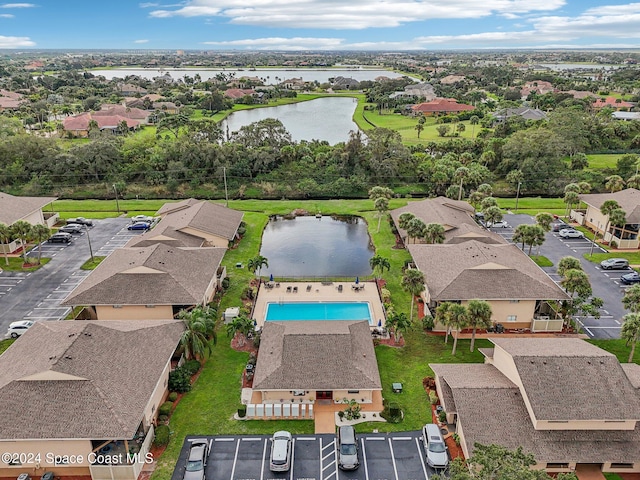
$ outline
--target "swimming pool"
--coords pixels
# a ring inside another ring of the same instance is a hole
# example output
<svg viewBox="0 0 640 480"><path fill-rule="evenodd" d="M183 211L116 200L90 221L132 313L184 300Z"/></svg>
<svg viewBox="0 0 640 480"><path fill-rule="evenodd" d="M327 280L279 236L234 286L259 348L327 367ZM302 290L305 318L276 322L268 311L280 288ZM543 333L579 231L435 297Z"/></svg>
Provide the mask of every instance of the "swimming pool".
<svg viewBox="0 0 640 480"><path fill-rule="evenodd" d="M371 308L369 302L279 302L277 303L268 303L265 317L265 321L311 321L326 320L330 321L343 320L366 320L371 326L372 322Z"/></svg>

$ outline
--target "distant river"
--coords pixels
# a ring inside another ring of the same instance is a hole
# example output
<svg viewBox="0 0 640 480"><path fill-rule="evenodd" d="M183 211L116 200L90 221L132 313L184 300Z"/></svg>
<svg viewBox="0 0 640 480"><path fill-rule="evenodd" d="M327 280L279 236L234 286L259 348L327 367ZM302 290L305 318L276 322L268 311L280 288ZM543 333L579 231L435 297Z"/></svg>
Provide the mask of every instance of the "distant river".
<svg viewBox="0 0 640 480"><path fill-rule="evenodd" d="M241 127L267 118L274 118L280 120L296 142L303 140L323 140L332 145L349 140L349 131L357 131L358 127L352 119L357 103L356 99L349 97L327 97L294 104L238 111L228 116L222 123L222 129L226 132L228 127L229 133L240 130Z"/></svg>
<svg viewBox="0 0 640 480"><path fill-rule="evenodd" d="M234 74L236 79L244 76L261 78L264 84L277 84L287 79L300 78L304 81L326 83L329 78L341 76L359 81L368 80L374 80L381 75L390 78L400 78L401 74L381 69L368 69L355 67L357 68L324 68L270 69L265 68L252 70L246 69L198 69L194 68L174 69L160 69L126 68L99 70L91 70L91 74L103 76L108 79L117 78L123 78L129 75L136 75L149 80L167 73L175 80L188 76L193 78L198 73L203 81L215 77L219 72L227 75Z"/></svg>

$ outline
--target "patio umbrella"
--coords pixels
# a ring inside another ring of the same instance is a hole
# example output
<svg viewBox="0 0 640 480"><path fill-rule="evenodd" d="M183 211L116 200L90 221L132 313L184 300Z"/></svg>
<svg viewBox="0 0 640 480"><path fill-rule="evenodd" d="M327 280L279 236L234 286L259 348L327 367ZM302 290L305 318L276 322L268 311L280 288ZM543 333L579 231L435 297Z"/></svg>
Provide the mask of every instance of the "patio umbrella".
<svg viewBox="0 0 640 480"><path fill-rule="evenodd" d="M273 274L271 274L270 277L270 281L273 282L274 278L273 279Z"/></svg>
<svg viewBox="0 0 640 480"><path fill-rule="evenodd" d="M382 321L380 318L378 322L378 327L381 327L382 325Z"/></svg>
<svg viewBox="0 0 640 480"><path fill-rule="evenodd" d="M359 284L359 277L356 277L355 282L355 284Z"/></svg>

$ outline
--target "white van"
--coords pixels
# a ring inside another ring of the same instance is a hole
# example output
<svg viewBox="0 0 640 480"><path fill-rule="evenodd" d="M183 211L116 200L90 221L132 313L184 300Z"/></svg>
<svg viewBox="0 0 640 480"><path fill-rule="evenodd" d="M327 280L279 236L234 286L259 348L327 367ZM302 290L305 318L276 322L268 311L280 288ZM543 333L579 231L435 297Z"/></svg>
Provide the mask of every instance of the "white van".
<svg viewBox="0 0 640 480"><path fill-rule="evenodd" d="M428 465L435 469L445 469L448 467L449 459L446 445L440 430L436 424L426 424L422 430L422 439Z"/></svg>
<svg viewBox="0 0 640 480"><path fill-rule="evenodd" d="M273 434L271 441L270 466L270 470L274 472L288 471L290 468L291 453L292 445L292 434L286 431L279 431Z"/></svg>

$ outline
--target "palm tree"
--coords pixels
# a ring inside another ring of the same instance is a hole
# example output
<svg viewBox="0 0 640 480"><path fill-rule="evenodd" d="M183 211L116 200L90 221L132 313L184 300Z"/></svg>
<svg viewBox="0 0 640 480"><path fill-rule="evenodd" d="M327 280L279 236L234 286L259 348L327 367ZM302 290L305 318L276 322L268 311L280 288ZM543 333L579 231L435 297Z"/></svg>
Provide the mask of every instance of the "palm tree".
<svg viewBox="0 0 640 480"><path fill-rule="evenodd" d="M525 229L525 243L529 245L529 249L527 254L530 256L531 252L533 246L539 246L543 244L545 239L545 231L541 226L537 225L527 225L528 228Z"/></svg>
<svg viewBox="0 0 640 480"><path fill-rule="evenodd" d="M258 270L258 277L260 277L260 272L262 267L269 267L267 258L261 255L256 255L258 256L251 258L248 262L247 267L254 275Z"/></svg>
<svg viewBox="0 0 640 480"><path fill-rule="evenodd" d="M640 336L640 313L630 313L623 316L623 323L621 329L621 338L625 339L627 346L631 343L631 350L628 359L628 363L632 363L635 351L636 344Z"/></svg>
<svg viewBox="0 0 640 480"><path fill-rule="evenodd" d="M468 314L468 325L473 327L470 347L470 351L474 352L475 337L477 328L489 328L492 324L492 310L490 305L488 302L480 300L470 300L467 306Z"/></svg>
<svg viewBox="0 0 640 480"><path fill-rule="evenodd" d="M557 271L558 275L564 276L566 271L574 269L578 270L582 270L582 265L579 259L571 256L565 256L558 262Z"/></svg>
<svg viewBox="0 0 640 480"><path fill-rule="evenodd" d="M545 212L540 212L535 216L536 224L540 226L545 232L549 232L551 229L551 225L553 221L553 215L549 213Z"/></svg>
<svg viewBox="0 0 640 480"><path fill-rule="evenodd" d="M452 353L455 357L457 347L458 333L461 329L468 325L468 316L469 314L467 309L463 304L452 303L449 307L447 317L446 315L447 326L451 328L455 331Z"/></svg>
<svg viewBox="0 0 640 480"><path fill-rule="evenodd" d="M640 313L640 284L636 284L629 288L625 292L622 301L624 307L634 313Z"/></svg>
<svg viewBox="0 0 640 480"><path fill-rule="evenodd" d="M499 207L495 206L491 206L484 210L484 218L486 226L489 227L493 224L503 219L503 214Z"/></svg>
<svg viewBox="0 0 640 480"><path fill-rule="evenodd" d="M607 220L604 231L603 235L603 239L605 239L607 233L609 228L610 220L609 215L615 210L620 208L619 204L614 200L605 200L600 207L600 211L603 215L607 216Z"/></svg>
<svg viewBox="0 0 640 480"><path fill-rule="evenodd" d="M190 311L182 310L177 316L184 321L185 329L180 339L180 343L183 347L185 351L185 355L187 359L204 357L206 352L210 355L212 351L209 339L209 335L213 334L213 343L215 344L217 340L211 326L211 317L210 312L200 307L196 307Z"/></svg>
<svg viewBox="0 0 640 480"><path fill-rule="evenodd" d="M469 178L470 174L470 170L466 167L460 167L455 170L454 177L460 180L459 187L458 200L462 200L463 189L463 185L465 181ZM459 124L462 125L464 124Z"/></svg>
<svg viewBox="0 0 640 480"><path fill-rule="evenodd" d="M411 297L410 316L410 322L413 322L412 316L413 312L414 297L425 291L425 281L424 274L420 271L416 269L407 269L404 274L401 283L404 290L410 293Z"/></svg>
<svg viewBox="0 0 640 480"><path fill-rule="evenodd" d="M445 333L445 339L444 343L446 344L448 342L448 338L450 330L449 323L450 307L454 304L450 302L443 302L436 307L435 321L447 327Z"/></svg>
<svg viewBox="0 0 640 480"><path fill-rule="evenodd" d="M424 121L422 122L418 121L418 122L414 127L417 132L417 136L419 140L420 136L421 133L424 129Z"/></svg>
<svg viewBox="0 0 640 480"><path fill-rule="evenodd" d="M445 229L441 224L437 223L430 223L425 226L423 234L424 234L423 238L427 244L440 244L444 243L445 239Z"/></svg>
<svg viewBox="0 0 640 480"><path fill-rule="evenodd" d="M409 222L415 218L415 215L409 212L405 212L401 214L400 214L398 218L398 224L399 228L404 230L407 231L409 223Z"/></svg>
<svg viewBox="0 0 640 480"><path fill-rule="evenodd" d="M415 244L415 239L423 237L424 230L426 226L422 220L418 218L414 218L408 222L406 231L409 238L413 238Z"/></svg>
<svg viewBox="0 0 640 480"><path fill-rule="evenodd" d="M33 226L32 233L32 238L37 242L39 246L38 251L38 265L41 264L42 243L48 239L51 233L49 228L46 225L38 224Z"/></svg>
<svg viewBox="0 0 640 480"><path fill-rule="evenodd" d="M623 228L626 223L626 212L620 208L619 208L610 212L608 219L611 225L616 227ZM613 230L616 231L615 227Z"/></svg>
<svg viewBox="0 0 640 480"><path fill-rule="evenodd" d="M605 188L610 191L611 194L615 192L620 191L624 188L625 184L624 180L618 175L612 175L606 178Z"/></svg>
<svg viewBox="0 0 640 480"><path fill-rule="evenodd" d="M27 263L27 246L28 242L31 238L32 234L33 225L25 221L19 220L11 225L11 230L14 237L20 239L23 250L24 263Z"/></svg>
<svg viewBox="0 0 640 480"><path fill-rule="evenodd" d="M566 191L563 200L566 205L565 216L566 219L569 215L569 211L572 205L577 205L580 201L580 199L578 193L573 191Z"/></svg>
<svg viewBox="0 0 640 480"><path fill-rule="evenodd" d="M629 178L628 178L626 183L628 187L638 189L640 188L640 174L634 174L634 175Z"/></svg>
<svg viewBox="0 0 640 480"><path fill-rule="evenodd" d="M512 237L512 241L517 244L521 242L522 246L521 245L521 250L524 250L527 228L530 226L527 224L520 224L515 229Z"/></svg>
<svg viewBox="0 0 640 480"><path fill-rule="evenodd" d="M228 337L234 338L238 332L241 334L241 338L239 340L239 346L243 346L247 337L250 333L254 331L255 326L252 320L244 315L240 315L235 317L232 322L226 325L226 329Z"/></svg>
<svg viewBox="0 0 640 480"><path fill-rule="evenodd" d="M400 313L398 314L391 314L386 324L389 329L393 329L394 340L397 344L403 337L403 333L410 329L413 323L407 317L405 313Z"/></svg>
<svg viewBox="0 0 640 480"><path fill-rule="evenodd" d="M476 115L474 115L470 117L469 122L472 126L472 138L476 137L475 136L475 124L476 126L479 122L479 117Z"/></svg>
<svg viewBox="0 0 640 480"><path fill-rule="evenodd" d="M7 224L0 223L0 244L5 244L3 249L5 260L6 265L9 265L8 254L8 244L12 241L13 237L11 228Z"/></svg>
<svg viewBox="0 0 640 480"><path fill-rule="evenodd" d="M384 215L388 210L389 204L389 200L384 197L380 197L375 199L374 206L378 213L378 222L377 231L379 234L381 220Z"/></svg>
<svg viewBox="0 0 640 480"><path fill-rule="evenodd" d="M385 269L388 271L390 270L390 263L388 259L379 255L375 255L368 261L377 279L381 277Z"/></svg>
<svg viewBox="0 0 640 480"><path fill-rule="evenodd" d="M584 271L576 269L565 270L564 277L560 282L572 299L577 292L579 297L585 298L591 295L592 291L588 276Z"/></svg>

